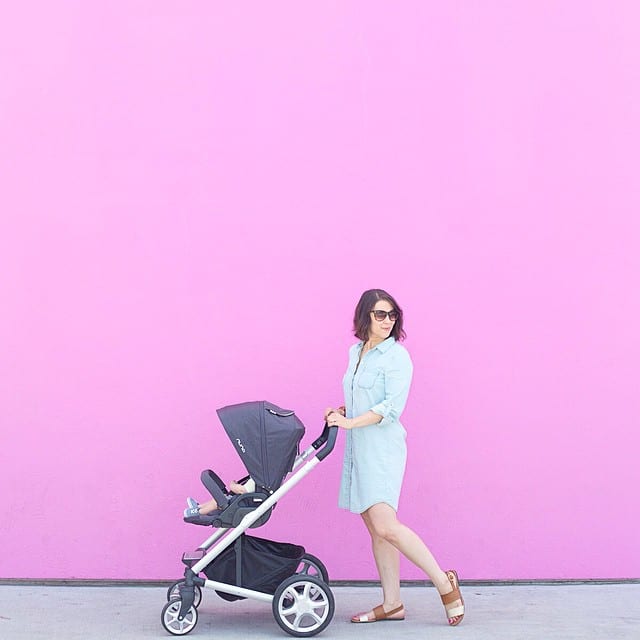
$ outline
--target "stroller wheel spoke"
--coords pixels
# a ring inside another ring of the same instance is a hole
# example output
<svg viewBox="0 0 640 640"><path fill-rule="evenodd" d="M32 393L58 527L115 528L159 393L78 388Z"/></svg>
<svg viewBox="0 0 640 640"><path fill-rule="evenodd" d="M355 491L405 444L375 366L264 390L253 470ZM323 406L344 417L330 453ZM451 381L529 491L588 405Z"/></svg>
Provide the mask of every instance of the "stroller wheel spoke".
<svg viewBox="0 0 640 640"><path fill-rule="evenodd" d="M313 609L321 608L322 607L326 607L328 604L327 598L323 597L320 599L314 600L312 605Z"/></svg>
<svg viewBox="0 0 640 640"><path fill-rule="evenodd" d="M281 609L282 614L287 616L295 614L297 610L297 607L295 603L292 603L288 606L283 606Z"/></svg>
<svg viewBox="0 0 640 640"><path fill-rule="evenodd" d="M322 622L322 620L321 616L320 616L313 611L312 610L309 614L318 624Z"/></svg>

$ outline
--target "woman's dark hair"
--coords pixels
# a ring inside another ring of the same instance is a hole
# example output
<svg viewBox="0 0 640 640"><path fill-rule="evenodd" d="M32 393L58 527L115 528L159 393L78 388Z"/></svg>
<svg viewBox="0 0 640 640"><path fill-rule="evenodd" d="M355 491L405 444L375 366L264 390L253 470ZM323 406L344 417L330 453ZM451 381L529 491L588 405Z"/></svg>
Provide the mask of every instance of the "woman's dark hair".
<svg viewBox="0 0 640 640"><path fill-rule="evenodd" d="M406 337L406 333L403 328L403 315L402 310L392 296L382 289L372 289L364 292L361 297L355 309L353 325L354 335L362 341L366 341L369 336L369 328L371 324L371 313L376 303L380 300L384 300L388 302L398 314L390 335L398 341L402 340Z"/></svg>

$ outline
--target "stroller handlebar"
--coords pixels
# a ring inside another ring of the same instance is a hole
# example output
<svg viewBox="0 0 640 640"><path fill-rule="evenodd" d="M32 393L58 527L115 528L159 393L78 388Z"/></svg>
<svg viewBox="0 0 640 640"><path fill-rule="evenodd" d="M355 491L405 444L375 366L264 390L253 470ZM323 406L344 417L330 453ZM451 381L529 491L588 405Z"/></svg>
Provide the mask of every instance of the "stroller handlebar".
<svg viewBox="0 0 640 640"><path fill-rule="evenodd" d="M325 422L322 433L319 438L312 443L313 448L317 450L320 449L316 456L318 460L322 461L325 457L331 453L335 445L338 432L338 427L329 427L327 423Z"/></svg>

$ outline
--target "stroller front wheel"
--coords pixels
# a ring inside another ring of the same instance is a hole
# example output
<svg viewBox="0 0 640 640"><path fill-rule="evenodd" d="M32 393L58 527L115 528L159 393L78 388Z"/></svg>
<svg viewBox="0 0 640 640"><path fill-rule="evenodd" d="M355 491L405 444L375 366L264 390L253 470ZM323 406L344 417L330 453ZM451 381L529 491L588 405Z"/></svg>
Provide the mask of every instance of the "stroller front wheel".
<svg viewBox="0 0 640 640"><path fill-rule="evenodd" d="M308 575L295 574L282 582L276 590L272 603L272 610L277 623L287 633L296 637L309 637L318 634L327 627L333 618L335 607L334 597L328 585L318 578Z"/></svg>
<svg viewBox="0 0 640 640"><path fill-rule="evenodd" d="M175 582L168 588L167 593L167 602L174 598L179 598L180 594L179 590L180 586L185 583L184 578ZM194 601L193 606L197 608L200 604L202 599L202 590L198 585L194 585Z"/></svg>
<svg viewBox="0 0 640 640"><path fill-rule="evenodd" d="M162 624L166 631L173 635L186 635L195 628L198 620L198 615L197 610L193 605L189 609L181 621L179 617L182 601L178 598L172 598L164 607L162 611L161 618Z"/></svg>

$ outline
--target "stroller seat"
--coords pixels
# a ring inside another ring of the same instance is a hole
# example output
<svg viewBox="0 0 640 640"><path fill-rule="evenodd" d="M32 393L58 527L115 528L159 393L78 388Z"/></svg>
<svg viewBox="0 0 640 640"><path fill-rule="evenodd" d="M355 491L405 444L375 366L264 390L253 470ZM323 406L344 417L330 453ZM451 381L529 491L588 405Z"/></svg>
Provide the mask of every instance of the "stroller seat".
<svg viewBox="0 0 640 640"><path fill-rule="evenodd" d="M269 497L266 492L257 490L253 492L241 494L234 494L230 492L217 474L208 468L201 473L201 480L220 508L206 515L200 515L185 517L184 521L191 524L221 528L233 528L239 525L243 518L249 513L258 507ZM261 526L269 520L273 507L252 524L249 528L255 528ZM238 484L243 484L250 479L250 475L240 480Z"/></svg>
<svg viewBox="0 0 640 640"><path fill-rule="evenodd" d="M219 528L236 528L247 514L256 509L279 488L284 478L292 469L299 450L299 443L304 433L304 426L292 411L264 401L226 406L217 411L224 428L233 444L249 475L238 482L242 484L252 478L257 489L253 492L236 495L231 493L217 474L209 469L202 472L201 480L218 505L218 510L206 516L199 515L183 518L188 523ZM256 528L267 522L275 504L249 526Z"/></svg>

